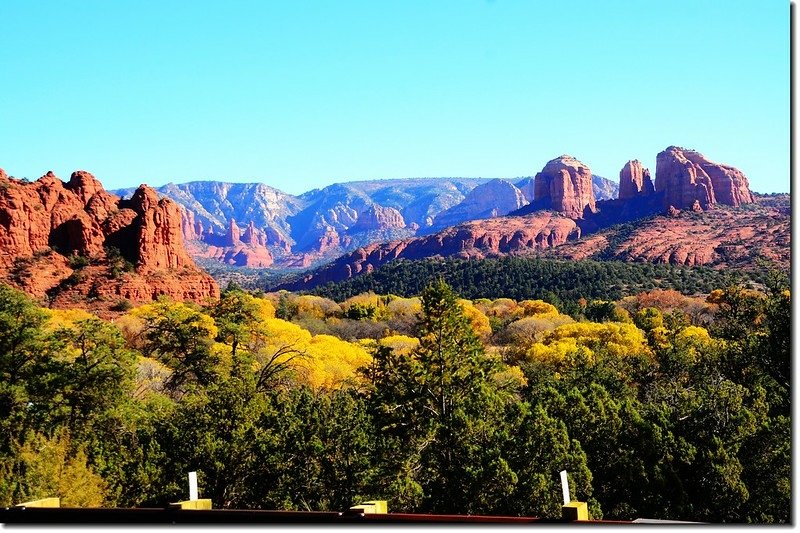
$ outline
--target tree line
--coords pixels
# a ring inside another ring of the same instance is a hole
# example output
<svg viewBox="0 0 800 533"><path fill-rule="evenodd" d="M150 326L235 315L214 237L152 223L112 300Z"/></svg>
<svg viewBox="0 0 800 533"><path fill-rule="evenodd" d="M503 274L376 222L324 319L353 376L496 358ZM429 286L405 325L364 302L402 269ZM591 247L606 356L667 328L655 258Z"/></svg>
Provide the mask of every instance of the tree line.
<svg viewBox="0 0 800 533"><path fill-rule="evenodd" d="M442 278L462 296L469 299L505 297L518 300L531 299L543 299L564 309L575 310L575 302L582 298L613 300L656 288L677 290L687 294L707 293L714 289L736 283L745 284L753 280L762 281L757 273L743 271L717 270L704 267L682 267L674 265L591 260L575 261L535 258L506 257L479 260L453 259L395 260L372 272L339 282L329 282L306 292L340 301L366 291L405 296L417 295L433 280Z"/></svg>

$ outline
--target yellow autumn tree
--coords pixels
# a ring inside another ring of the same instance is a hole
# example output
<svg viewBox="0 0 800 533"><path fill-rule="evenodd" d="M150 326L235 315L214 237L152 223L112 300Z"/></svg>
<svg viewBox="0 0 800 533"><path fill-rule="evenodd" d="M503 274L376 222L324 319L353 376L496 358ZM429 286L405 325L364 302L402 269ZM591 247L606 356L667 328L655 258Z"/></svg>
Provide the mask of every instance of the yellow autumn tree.
<svg viewBox="0 0 800 533"><path fill-rule="evenodd" d="M624 357L634 355L651 355L644 333L632 324L608 322L600 323L586 322L565 324L546 334L542 341L534 344L527 352L528 358L554 364L569 363L572 357L580 353L591 359L600 351L616 357Z"/></svg>
<svg viewBox="0 0 800 533"><path fill-rule="evenodd" d="M558 308L542 300L523 300L519 302L518 307L522 312L522 316L547 315L555 315L559 314Z"/></svg>
<svg viewBox="0 0 800 533"><path fill-rule="evenodd" d="M74 327L76 322L97 317L87 311L78 308L68 309L54 309L42 308L47 317L47 320L44 325L47 330L54 331L63 328L70 328Z"/></svg>
<svg viewBox="0 0 800 533"><path fill-rule="evenodd" d="M480 310L474 306L470 300L463 299L459 299L458 302L476 334L483 340L487 340L492 333L491 326L488 317Z"/></svg>
<svg viewBox="0 0 800 533"><path fill-rule="evenodd" d="M391 335L378 340L378 345L387 347L392 349L395 354L402 355L410 355L418 347L420 343L418 338L404 335Z"/></svg>
<svg viewBox="0 0 800 533"><path fill-rule="evenodd" d="M506 328L502 335L502 341L518 345L525 346L542 339L545 334L564 324L574 323L574 319L566 315L557 313L551 313L535 314L531 316L526 316L509 324Z"/></svg>
<svg viewBox="0 0 800 533"><path fill-rule="evenodd" d="M358 368L369 363L371 357L363 346L345 341L329 335L320 335L312 336L310 332L295 324L281 319L273 318L261 322L257 331L253 334L248 342L248 348L254 359L254 370L258 376L258 382L261 387L267 386L282 373L290 372L295 378L314 387L336 388L355 375Z"/></svg>
<svg viewBox="0 0 800 533"><path fill-rule="evenodd" d="M318 296L312 295L302 295L297 297L294 301L298 318L308 318L323 319L328 317L341 315L342 310L341 306L332 300Z"/></svg>

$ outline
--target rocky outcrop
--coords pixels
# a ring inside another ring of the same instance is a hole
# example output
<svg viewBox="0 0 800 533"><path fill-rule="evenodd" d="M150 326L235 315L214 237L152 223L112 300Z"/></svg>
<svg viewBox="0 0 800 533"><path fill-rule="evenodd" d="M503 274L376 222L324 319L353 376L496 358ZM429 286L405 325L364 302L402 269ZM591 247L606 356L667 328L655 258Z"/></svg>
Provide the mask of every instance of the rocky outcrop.
<svg viewBox="0 0 800 533"><path fill-rule="evenodd" d="M595 201L592 183L592 174L588 167L570 155L563 155L548 162L543 169L534 177L534 202L537 208L551 209L572 218L582 218L587 209L593 213L595 209Z"/></svg>
<svg viewBox="0 0 800 533"><path fill-rule="evenodd" d="M505 180L496 179L478 186L468 193L462 202L442 212L435 218L431 230L441 229L467 221L503 216L524 206L529 203L522 191L513 184Z"/></svg>
<svg viewBox="0 0 800 533"><path fill-rule="evenodd" d="M180 208L171 200L164 198L159 199L155 191L145 185L141 185L126 205L140 216L135 221L137 250L136 270L143 273L166 270L175 270L195 267L194 263L184 247L181 229L181 221Z"/></svg>
<svg viewBox="0 0 800 533"><path fill-rule="evenodd" d="M136 268L125 281L147 287L150 282L144 279L155 275L164 284L163 293L178 298L191 293L196 300L218 295L218 288L210 277L196 267L183 246L183 223L179 207L172 200L158 198L154 190L144 185L137 189L130 200L124 200L104 190L101 183L87 171L76 171L66 184L50 172L32 184L4 177L0 190L0 276L37 296L47 295L55 300L63 290L63 282L74 272L67 258L83 255L91 265L77 278L71 278L70 289L74 296L81 296L80 289L88 290L93 287L93 299L107 291L115 293L123 282L118 274L118 260L125 260ZM81 268L85 268L87 261L81 261ZM117 250L109 257L111 247Z"/></svg>
<svg viewBox="0 0 800 533"><path fill-rule="evenodd" d="M416 259L437 256L467 258L479 258L509 255L521 255L560 245L568 240L580 238L580 230L574 220L548 212L542 212L522 217L504 217L475 221L448 228L440 232L425 236L369 245L341 257L329 265L298 282L282 287L291 290L307 289L326 282L343 280L373 270L390 261L401 258Z"/></svg>
<svg viewBox="0 0 800 533"><path fill-rule="evenodd" d="M749 188L749 181L742 172L734 167L709 161L703 154L693 150L683 150L683 155L695 165L701 168L710 178L714 191L714 195L718 203L737 207L742 204L752 203L756 200Z"/></svg>
<svg viewBox="0 0 800 533"><path fill-rule="evenodd" d="M710 161L697 151L671 146L657 155L655 190L664 193L664 208L672 207L678 209L691 209L695 202L699 203L700 208L705 209L717 203L735 206L754 201L747 179L738 169Z"/></svg>
<svg viewBox="0 0 800 533"><path fill-rule="evenodd" d="M274 258L267 248L262 246L258 246L244 245L240 243L238 246L224 247L209 246L205 251L199 253L201 256L213 259L232 266L256 268L263 268L272 266L274 263Z"/></svg>
<svg viewBox="0 0 800 533"><path fill-rule="evenodd" d="M224 246L235 246L239 244L241 239L241 232L235 220L232 217L229 221L227 232L225 237Z"/></svg>
<svg viewBox="0 0 800 533"><path fill-rule="evenodd" d="M241 242L254 246L266 247L267 243L266 233L256 228L254 222L251 220L240 238Z"/></svg>
<svg viewBox="0 0 800 533"><path fill-rule="evenodd" d="M619 199L624 200L652 194L655 190L651 179L649 170L643 167L640 161L636 160L629 160L623 167L620 172L619 191Z"/></svg>
<svg viewBox="0 0 800 533"><path fill-rule="evenodd" d="M390 229L402 228L406 227L405 221L402 215L397 209L390 207L385 207L375 204L359 215L357 222L348 230L351 233L366 231L378 231Z"/></svg>

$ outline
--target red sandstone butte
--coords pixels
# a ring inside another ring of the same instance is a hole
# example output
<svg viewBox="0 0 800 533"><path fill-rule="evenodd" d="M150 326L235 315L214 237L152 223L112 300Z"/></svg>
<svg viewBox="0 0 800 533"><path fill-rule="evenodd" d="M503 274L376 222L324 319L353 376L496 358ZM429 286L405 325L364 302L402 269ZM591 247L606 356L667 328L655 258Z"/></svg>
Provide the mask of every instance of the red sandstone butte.
<svg viewBox="0 0 800 533"><path fill-rule="evenodd" d="M655 191L651 179L649 170L643 167L640 161L636 160L631 160L626 163L620 171L619 192L619 199L623 200L651 194Z"/></svg>
<svg viewBox="0 0 800 533"><path fill-rule="evenodd" d="M534 179L534 200L546 208L554 210L571 218L582 218L587 207L592 213L596 210L594 194L592 184L592 175L588 166L569 155L563 155L548 162L541 172L537 173Z"/></svg>
<svg viewBox="0 0 800 533"><path fill-rule="evenodd" d="M717 203L735 206L754 202L754 197L749 189L749 183L744 174L736 168L711 161L697 151L674 146L670 146L657 156L655 188L657 192L664 191L664 208L671 206L680 209L692 209L696 200L702 210Z"/></svg>
<svg viewBox="0 0 800 533"><path fill-rule="evenodd" d="M33 183L10 178L0 169L0 278L14 282L29 293L41 297L47 293L52 298L67 290L62 282L74 272L66 258L83 255L91 263L69 288L75 297L86 296L76 293L83 289L101 297L105 294L125 297L123 285L129 284L130 300L147 301L160 294L180 299L202 300L208 297L218 297L220 291L213 279L197 267L184 248L180 208L169 199L159 199L154 190L144 185L140 186L130 200L124 200L104 190L102 184L88 171L75 171L66 184L49 172ZM111 276L101 282L96 277L108 276L110 265L106 254L109 247L118 248L126 260L135 265L135 271L124 276Z"/></svg>

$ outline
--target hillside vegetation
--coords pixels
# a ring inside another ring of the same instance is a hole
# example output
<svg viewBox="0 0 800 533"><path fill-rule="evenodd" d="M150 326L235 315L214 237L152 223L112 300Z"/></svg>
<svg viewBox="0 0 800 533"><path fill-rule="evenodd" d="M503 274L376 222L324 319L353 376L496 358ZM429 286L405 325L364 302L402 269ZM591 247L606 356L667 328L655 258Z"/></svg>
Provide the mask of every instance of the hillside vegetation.
<svg viewBox="0 0 800 533"><path fill-rule="evenodd" d="M560 516L559 470L568 469L573 497L589 503L591 517L627 519L641 517L719 522L788 522L791 493L789 333L790 298L785 279L772 275L764 292L722 285L704 298L658 289L615 300L592 299L579 302L570 316L540 299L460 299L446 283L436 280L412 298L364 293L338 303L320 296L279 293L252 295L232 287L204 306L162 300L130 310L111 323L79 310L59 311L40 308L20 292L0 285L0 505L49 496L60 496L66 506L159 506L185 498L185 472L197 470L201 496L224 508L340 510L365 500L387 499L391 511Z"/></svg>
<svg viewBox="0 0 800 533"><path fill-rule="evenodd" d="M617 299L651 289L674 289L687 294L708 293L715 288L726 286L734 282L748 282L761 277L757 272L722 271L699 267L690 268L665 265L586 260L576 261L513 257L473 260L454 259L400 260L389 263L373 272L361 275L341 282L322 285L308 292L340 301L366 291L407 296L417 294L434 279L442 278L465 298L505 297L519 300L528 299L542 299L573 310L578 299Z"/></svg>

